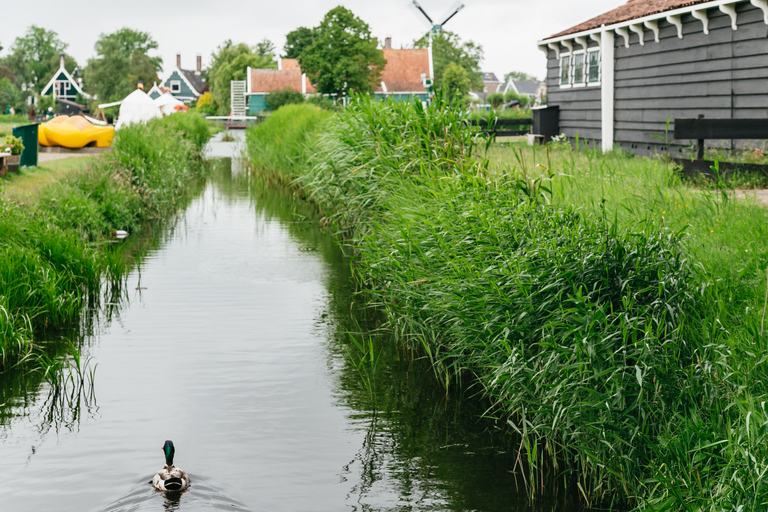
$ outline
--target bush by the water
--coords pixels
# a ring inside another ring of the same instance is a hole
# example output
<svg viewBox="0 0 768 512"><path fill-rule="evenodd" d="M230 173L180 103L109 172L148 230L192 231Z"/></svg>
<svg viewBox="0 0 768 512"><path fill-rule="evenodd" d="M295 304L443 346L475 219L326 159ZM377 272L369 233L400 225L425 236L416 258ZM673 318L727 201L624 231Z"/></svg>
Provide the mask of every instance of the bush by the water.
<svg viewBox="0 0 768 512"><path fill-rule="evenodd" d="M266 95L265 100L267 107L271 110L275 111L284 105L293 104L299 104L304 102L304 96L301 92L295 91L289 88L278 91L276 91Z"/></svg>
<svg viewBox="0 0 768 512"><path fill-rule="evenodd" d="M136 125L117 131L112 150L89 167L65 180L48 185L33 204L22 205L0 198L0 310L0 372L29 352L36 334L47 328L60 327L77 321L82 310L98 294L101 278L106 274L115 275L123 264L115 252L99 242L116 230L135 232L148 220L165 216L175 211L190 183L203 175L205 167L200 156L203 145L208 138L208 124L197 115L175 115L142 125Z"/></svg>
<svg viewBox="0 0 768 512"><path fill-rule="evenodd" d="M437 99L433 104L357 101L330 119L281 120L255 128L248 134L251 156L263 172L275 172L304 189L355 251L355 278L370 303L383 312L392 335L414 354L426 354L447 386L458 380L479 384L493 407L488 411L516 437L513 457L521 485L535 498L552 485L561 485L589 506L654 510L764 510L768 501L768 369L762 317L768 254L766 212L760 206L735 202L726 195L686 189L668 168L649 160L588 152L586 158L565 147L536 156L514 149L515 161L497 172L486 158L488 145L467 125L466 114ZM289 148L287 161L263 156L280 148Z"/></svg>

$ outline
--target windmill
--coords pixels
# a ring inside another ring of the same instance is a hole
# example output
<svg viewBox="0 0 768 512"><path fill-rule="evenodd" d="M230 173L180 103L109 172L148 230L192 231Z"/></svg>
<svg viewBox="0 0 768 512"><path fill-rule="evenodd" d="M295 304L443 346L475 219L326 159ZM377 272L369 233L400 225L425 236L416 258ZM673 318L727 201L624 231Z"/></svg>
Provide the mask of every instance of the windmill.
<svg viewBox="0 0 768 512"><path fill-rule="evenodd" d="M446 17L442 23L436 24L430 16L426 12L418 2L417 0L412 0L412 2L415 7L426 19L429 23L431 27L429 33L430 38L439 35L442 30L442 27L459 12L466 6L462 3L455 7L451 13Z"/></svg>

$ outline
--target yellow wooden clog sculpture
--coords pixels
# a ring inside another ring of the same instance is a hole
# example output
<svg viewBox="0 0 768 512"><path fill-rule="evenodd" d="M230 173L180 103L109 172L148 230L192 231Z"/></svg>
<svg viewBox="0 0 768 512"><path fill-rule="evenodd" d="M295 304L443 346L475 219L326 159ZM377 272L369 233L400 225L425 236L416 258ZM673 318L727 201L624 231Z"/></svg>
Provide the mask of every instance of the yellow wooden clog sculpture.
<svg viewBox="0 0 768 512"><path fill-rule="evenodd" d="M97 147L110 147L114 134L114 128L110 126L95 126L82 116L66 116L62 115L38 126L38 139L40 144L44 146L61 146L69 148L81 148L91 144Z"/></svg>

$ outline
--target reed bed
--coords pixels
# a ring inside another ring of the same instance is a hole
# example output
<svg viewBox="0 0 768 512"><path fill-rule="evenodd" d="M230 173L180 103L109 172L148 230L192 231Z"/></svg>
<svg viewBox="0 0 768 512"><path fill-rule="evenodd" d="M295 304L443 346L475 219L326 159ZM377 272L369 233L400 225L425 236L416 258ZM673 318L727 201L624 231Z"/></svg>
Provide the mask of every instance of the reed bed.
<svg viewBox="0 0 768 512"><path fill-rule="evenodd" d="M43 344L46 331L70 325L77 325L84 308L97 303L102 277L115 281L123 271L125 262L109 243L113 230L123 230L134 233L149 220L166 216L175 211L190 182L203 176L205 168L200 155L208 133L207 123L200 117L179 115L124 129L117 133L110 153L93 161L86 167L44 187L25 205L0 196L0 352L0 373L22 361L44 362L44 358L29 356L35 346Z"/></svg>
<svg viewBox="0 0 768 512"><path fill-rule="evenodd" d="M458 382L478 387L491 405L486 414L504 424L516 441L515 461L519 482L535 500L557 485L587 506L639 510L765 510L767 502L768 371L764 325L768 254L766 210L755 202L735 201L720 187L696 190L680 182L673 167L663 161L561 146L538 152L520 147L495 147L466 125L466 114L439 99L426 109L419 103L373 102L360 98L349 108L314 126L303 125L297 150L277 168L262 159L257 168L286 175L312 199L354 252L354 276L362 296L383 315L394 340L412 356L427 356L447 389ZM291 147L289 119L281 126L268 121L248 132L252 159L264 153L265 131L283 147Z"/></svg>

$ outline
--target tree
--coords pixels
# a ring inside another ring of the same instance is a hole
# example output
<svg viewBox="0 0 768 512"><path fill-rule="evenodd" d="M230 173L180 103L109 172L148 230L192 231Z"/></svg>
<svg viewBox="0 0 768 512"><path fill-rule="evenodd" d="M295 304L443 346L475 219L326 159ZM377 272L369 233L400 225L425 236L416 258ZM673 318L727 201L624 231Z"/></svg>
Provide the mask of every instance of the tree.
<svg viewBox="0 0 768 512"><path fill-rule="evenodd" d="M276 46L268 39L265 38L256 45L255 52L258 56L263 57L267 57L274 58Z"/></svg>
<svg viewBox="0 0 768 512"><path fill-rule="evenodd" d="M456 63L452 62L447 65L443 74L441 84L441 88L449 99L456 97L463 98L468 94L472 85L470 76L466 69Z"/></svg>
<svg viewBox="0 0 768 512"><path fill-rule="evenodd" d="M381 80L381 73L386 63L382 51L378 49L376 40L371 37L369 26L346 8L338 6L327 13L320 25L312 30L313 36L310 44L302 49L297 58L301 67L319 92L325 94L336 94L340 97L353 92L369 93Z"/></svg>
<svg viewBox="0 0 768 512"><path fill-rule="evenodd" d="M84 71L85 82L90 93L95 95L102 102L108 102L121 100L135 89L139 80L146 85L158 81L157 73L162 68L162 58L158 56L150 56L149 52L158 48L158 44L149 33L137 31L127 28L123 28L111 34L101 34L95 45L97 57L88 60L88 64Z"/></svg>
<svg viewBox="0 0 768 512"><path fill-rule="evenodd" d="M233 44L231 40L226 40L212 55L211 64L208 70L208 83L213 96L213 104L217 112L223 115L228 115L230 111L230 102L231 80L245 80L248 66L255 69L271 68L273 69L277 67L272 53L263 53L271 48L274 52L274 45L267 40L263 40L254 49L245 43Z"/></svg>
<svg viewBox="0 0 768 512"><path fill-rule="evenodd" d="M504 102L505 97L503 93L497 92L489 93L486 97L486 101L495 109Z"/></svg>
<svg viewBox="0 0 768 512"><path fill-rule="evenodd" d="M286 43L284 47L284 57L287 58L297 59L303 50L313 42L315 36L313 30L305 27L300 27L290 32L286 36Z"/></svg>
<svg viewBox="0 0 768 512"><path fill-rule="evenodd" d="M520 71L511 71L504 76L504 82L507 83L510 79L524 81L537 81L537 78L524 72Z"/></svg>
<svg viewBox="0 0 768 512"><path fill-rule="evenodd" d="M20 110L23 105L23 100L21 92L7 77L0 79L0 114L4 113L8 107L12 107L20 112Z"/></svg>
<svg viewBox="0 0 768 512"><path fill-rule="evenodd" d="M25 84L31 84L37 91L48 82L59 67L59 54L65 51L68 45L60 40L57 33L31 24L24 36L17 37L10 49L10 54L4 58L2 64L6 66L12 70L18 81ZM72 67L67 71L72 71L76 65L75 61L70 56L69 61Z"/></svg>
<svg viewBox="0 0 768 512"><path fill-rule="evenodd" d="M531 98L527 95L523 94L519 94L514 91L509 91L504 95L504 99L507 103L516 99L519 103L520 108L525 108L530 104Z"/></svg>
<svg viewBox="0 0 768 512"><path fill-rule="evenodd" d="M449 31L442 31L439 35L432 38L432 48L435 83L439 88L449 64L453 63L463 68L467 73L471 89L482 90L483 84L479 63L483 58L483 47L471 41L462 42L458 35ZM429 39L425 36L414 42L414 47L426 49L429 45Z"/></svg>

